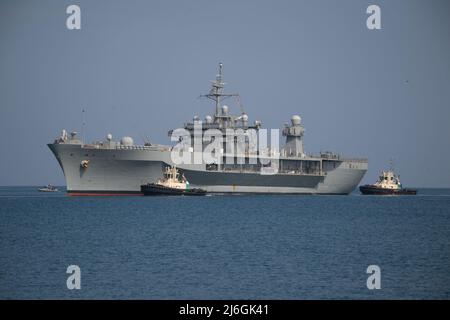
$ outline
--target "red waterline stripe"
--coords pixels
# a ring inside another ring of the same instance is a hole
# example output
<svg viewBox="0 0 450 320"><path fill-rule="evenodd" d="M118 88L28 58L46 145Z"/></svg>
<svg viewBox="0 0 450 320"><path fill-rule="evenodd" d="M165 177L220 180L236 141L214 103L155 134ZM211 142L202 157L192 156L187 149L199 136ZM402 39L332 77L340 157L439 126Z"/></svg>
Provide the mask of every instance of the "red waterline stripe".
<svg viewBox="0 0 450 320"><path fill-rule="evenodd" d="M143 194L141 193L67 193L68 196L143 196Z"/></svg>

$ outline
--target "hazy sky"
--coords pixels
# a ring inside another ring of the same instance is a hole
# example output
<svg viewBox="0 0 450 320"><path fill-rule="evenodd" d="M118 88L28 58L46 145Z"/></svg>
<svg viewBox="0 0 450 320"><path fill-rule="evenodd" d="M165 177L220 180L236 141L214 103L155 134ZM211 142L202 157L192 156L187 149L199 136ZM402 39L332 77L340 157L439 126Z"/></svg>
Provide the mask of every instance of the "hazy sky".
<svg viewBox="0 0 450 320"><path fill-rule="evenodd" d="M46 145L60 134L61 129L81 131L81 108L86 108L86 136L88 141L101 140L110 132L116 138L130 134L138 144L144 135L158 143L170 143L167 130L179 127L195 115L203 116L214 113L210 101L197 99L199 94L207 93L217 72L217 64L223 61L227 92L240 92L243 105L251 120L261 120L265 128L280 128L294 114L301 114L306 129L305 148L307 152L330 150L349 156L369 158L369 170L362 182L373 182L392 157L405 186L450 187L450 172L448 164L450 157L450 1L356 1L287 1L203 0L181 1L46 1L0 0L0 185L20 185L65 184L62 171ZM66 9L71 3L81 6L81 30L68 30ZM381 30L368 30L366 9L371 3L381 6ZM240 113L236 102L229 100L230 111Z"/></svg>

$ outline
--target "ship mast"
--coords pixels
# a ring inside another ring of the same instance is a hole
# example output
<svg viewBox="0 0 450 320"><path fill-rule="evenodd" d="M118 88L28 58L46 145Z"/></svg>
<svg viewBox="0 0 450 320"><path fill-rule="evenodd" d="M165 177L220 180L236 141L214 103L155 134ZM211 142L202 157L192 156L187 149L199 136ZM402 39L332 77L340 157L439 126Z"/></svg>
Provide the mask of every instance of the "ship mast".
<svg viewBox="0 0 450 320"><path fill-rule="evenodd" d="M390 167L390 169L389 170L393 172L394 172L394 161L391 157L389 161Z"/></svg>
<svg viewBox="0 0 450 320"><path fill-rule="evenodd" d="M220 120L223 115L222 116L221 107L221 100L223 100L229 97L236 96L240 96L237 94L227 94L223 93L223 89L225 84L223 81L222 74L223 64L219 62L219 72L217 76L216 75L216 80L212 82L212 87L209 93L205 95L201 95L201 97L205 97L215 101L215 109L214 122L216 123L220 123Z"/></svg>

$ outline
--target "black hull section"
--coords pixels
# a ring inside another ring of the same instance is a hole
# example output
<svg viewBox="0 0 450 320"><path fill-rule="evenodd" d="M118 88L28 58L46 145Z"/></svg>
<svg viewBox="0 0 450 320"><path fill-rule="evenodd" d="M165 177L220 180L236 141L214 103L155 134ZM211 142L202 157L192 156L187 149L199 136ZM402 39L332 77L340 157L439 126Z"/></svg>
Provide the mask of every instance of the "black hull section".
<svg viewBox="0 0 450 320"><path fill-rule="evenodd" d="M360 186L359 188L362 194L367 195L415 195L417 194L417 190L411 189L403 189L397 190L381 188L375 186L369 185L363 185L365 186Z"/></svg>
<svg viewBox="0 0 450 320"><path fill-rule="evenodd" d="M99 190L67 190L67 195L72 196L140 196L143 194L139 191L131 191Z"/></svg>
<svg viewBox="0 0 450 320"><path fill-rule="evenodd" d="M201 189L197 189L183 190L172 188L162 186L154 184L147 184L141 186L141 193L145 196L169 195L178 196L182 195L189 196L202 196L206 195L206 191Z"/></svg>

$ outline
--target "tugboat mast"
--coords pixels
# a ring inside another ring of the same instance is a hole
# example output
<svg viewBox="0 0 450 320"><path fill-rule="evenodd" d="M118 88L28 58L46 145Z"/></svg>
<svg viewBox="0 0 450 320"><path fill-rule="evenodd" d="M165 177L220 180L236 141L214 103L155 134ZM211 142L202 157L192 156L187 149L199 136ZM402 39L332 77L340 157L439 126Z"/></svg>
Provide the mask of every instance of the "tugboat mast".
<svg viewBox="0 0 450 320"><path fill-rule="evenodd" d="M220 119L221 119L223 115L221 111L221 101L229 97L236 96L240 96L237 93L233 94L227 94L223 93L223 89L225 84L223 81L222 74L223 64L219 62L219 72L217 76L215 81L213 81L211 90L210 90L209 94L201 95L201 97L205 97L215 101L215 108L214 123L220 123Z"/></svg>
<svg viewBox="0 0 450 320"><path fill-rule="evenodd" d="M391 157L389 161L390 167L390 169L389 170L393 172L394 172L394 161Z"/></svg>

